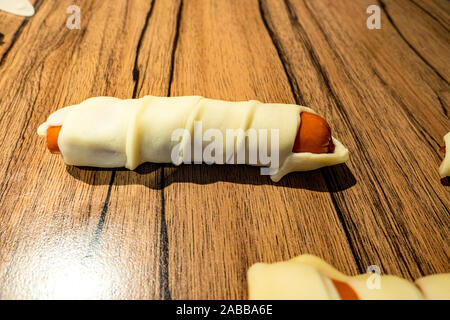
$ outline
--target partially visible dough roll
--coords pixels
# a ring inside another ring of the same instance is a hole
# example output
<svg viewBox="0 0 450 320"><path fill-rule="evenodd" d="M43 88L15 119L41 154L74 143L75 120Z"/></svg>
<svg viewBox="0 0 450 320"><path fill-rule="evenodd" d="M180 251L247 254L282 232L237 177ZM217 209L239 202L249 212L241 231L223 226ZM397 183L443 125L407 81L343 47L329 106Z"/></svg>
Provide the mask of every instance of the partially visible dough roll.
<svg viewBox="0 0 450 320"><path fill-rule="evenodd" d="M352 277L340 272L319 258L311 255L302 255L290 260L271 264L257 263L250 267L248 274L248 283L249 299L256 300L260 299L265 300L291 299L296 300L346 300L350 299L373 300L411 300L434 299L450 299L450 274L443 274L425 277L416 281L417 286L411 282L401 278L388 275L364 274Z"/></svg>
<svg viewBox="0 0 450 320"><path fill-rule="evenodd" d="M335 152L322 154L304 153L293 153L293 147L300 124L300 113L304 111L315 113L312 109L298 105L262 103L258 101L231 102L204 98L199 96L171 97L146 96L139 99L130 99L124 100L108 97L98 97L89 99L77 105L61 109L49 116L48 120L39 127L38 132L41 136L45 136L48 128L52 126L62 126L58 140L59 149L66 164L82 166L105 167L125 167L133 170L142 163L147 162L180 164L174 161L174 148L179 147L179 159L187 160L198 163L192 151L195 137L195 125L201 123L203 133L213 128L225 137L230 129L245 132L251 129L255 132L268 131L268 154L275 150L272 144L272 129L278 132L278 165L269 170L272 180L277 181L290 172L312 170L345 162L348 158L348 151L340 142L333 138ZM252 143L247 143L250 137L243 135L225 141L221 149L223 156L216 163L237 163L227 158L227 150L235 150L235 153L244 148L244 154L261 154L260 142L264 139L259 137ZM182 128L192 138L180 137L180 141L173 141L173 133ZM245 163L264 167L268 164L258 161L250 164L247 158ZM202 141L199 150L205 150L209 142Z"/></svg>
<svg viewBox="0 0 450 320"><path fill-rule="evenodd" d="M445 156L439 169L439 172L442 178L443 177L450 176L450 132L448 132L444 137L445 147L446 151L445 152Z"/></svg>
<svg viewBox="0 0 450 320"><path fill-rule="evenodd" d="M431 275L420 278L415 281L415 283L420 289L426 299L433 300L450 300L450 274L434 274L436 275Z"/></svg>

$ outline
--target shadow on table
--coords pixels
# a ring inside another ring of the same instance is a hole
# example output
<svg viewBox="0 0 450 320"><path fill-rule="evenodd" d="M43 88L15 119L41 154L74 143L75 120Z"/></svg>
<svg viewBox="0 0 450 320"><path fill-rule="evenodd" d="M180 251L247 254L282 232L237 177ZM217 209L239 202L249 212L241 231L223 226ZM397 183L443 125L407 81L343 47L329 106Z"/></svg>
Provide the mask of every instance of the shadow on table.
<svg viewBox="0 0 450 320"><path fill-rule="evenodd" d="M270 177L261 175L259 167L240 165L187 165L175 166L168 164L163 165L146 163L140 166L135 170L131 171L124 168L116 169L106 169L100 168L67 166L66 171L76 179L92 185L108 185L111 181L111 175L100 174L105 173L116 172L113 181L113 185L118 185L141 184L153 189L160 189L164 186L168 186L174 183L192 183L202 185L210 184L218 182L223 182L252 185L256 186L261 185L271 185L290 188L311 190L321 192L338 192L350 188L356 184L356 179L348 167L344 164L334 166L307 172L296 172L287 175L277 183L273 182Z"/></svg>

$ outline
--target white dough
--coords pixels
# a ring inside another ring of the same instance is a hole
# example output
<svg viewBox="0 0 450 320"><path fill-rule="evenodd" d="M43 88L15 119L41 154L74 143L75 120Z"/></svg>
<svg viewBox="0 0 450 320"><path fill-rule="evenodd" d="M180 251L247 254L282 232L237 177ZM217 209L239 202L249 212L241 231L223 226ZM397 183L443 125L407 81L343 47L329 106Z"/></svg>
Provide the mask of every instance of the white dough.
<svg viewBox="0 0 450 320"><path fill-rule="evenodd" d="M332 279L344 282L351 287L361 300L411 300L434 299L450 299L450 274L442 274L425 277L417 280L416 284L401 278L389 275L376 275L379 279L379 286L373 286L373 282L368 278L376 276L372 274L364 274L352 277L342 273L316 256L310 255L302 255L290 260L270 264L262 263L257 263L251 266L248 271L248 283L249 299L255 300L262 299L267 300L290 299L298 300L321 299L339 300L340 296L333 284Z"/></svg>
<svg viewBox="0 0 450 320"><path fill-rule="evenodd" d="M348 158L348 151L340 142L333 138L336 148L332 154L293 153L292 149L300 123L300 112L305 111L316 113L307 107L284 104L266 104L258 101L232 102L208 99L199 96L165 97L146 96L139 99L124 100L108 97L98 97L89 99L77 105L61 109L50 115L47 121L38 128L39 135L46 136L46 131L49 126L63 125L59 135L58 144L65 163L69 165L104 167L126 167L133 170L143 162L167 163L172 162L171 154L173 149L177 144L181 145L180 157L186 158L186 152L191 149L194 135L194 123L201 120L203 133L209 129L219 129L225 138L227 129L279 129L279 170L273 170L271 177L275 182L290 172L312 170L345 162ZM258 148L258 146L247 144L244 136L223 143L223 161L218 163L227 163L226 150L238 150L243 146L247 155L252 148ZM172 141L172 133L179 128L187 129L193 139L184 138L180 141ZM203 150L210 142L203 142ZM251 164L263 166L260 162ZM190 160L195 160L193 153Z"/></svg>
<svg viewBox="0 0 450 320"><path fill-rule="evenodd" d="M373 274L362 274L362 275L351 277L347 282L356 292L361 300L423 300L424 298L420 291L413 283L402 278L390 275L385 275L379 276L379 288L372 288L367 285L369 277L373 277Z"/></svg>
<svg viewBox="0 0 450 320"><path fill-rule="evenodd" d="M438 274L426 276L421 278L417 279L415 283L421 290L426 299L433 300L450 300L450 274L448 273L446 274Z"/></svg>
<svg viewBox="0 0 450 320"><path fill-rule="evenodd" d="M450 176L450 132L448 132L444 137L445 147L446 145L446 151L444 159L439 169L439 172L442 178L443 177Z"/></svg>
<svg viewBox="0 0 450 320"><path fill-rule="evenodd" d="M0 10L3 10L10 13L23 16L30 16L34 15L35 11L33 5L27 0L0 0Z"/></svg>
<svg viewBox="0 0 450 320"><path fill-rule="evenodd" d="M297 263L291 260L291 261L268 264L258 263L253 265L248 272L249 294L249 299L254 300L327 300L331 299L335 300L339 300L339 296L330 279L326 277L315 268L306 264Z"/></svg>

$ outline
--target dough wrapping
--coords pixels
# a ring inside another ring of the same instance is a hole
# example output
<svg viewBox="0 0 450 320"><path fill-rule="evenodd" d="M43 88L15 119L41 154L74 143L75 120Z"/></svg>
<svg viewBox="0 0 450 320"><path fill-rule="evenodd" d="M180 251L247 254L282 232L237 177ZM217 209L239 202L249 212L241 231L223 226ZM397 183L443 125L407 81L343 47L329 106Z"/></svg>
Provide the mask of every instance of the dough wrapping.
<svg viewBox="0 0 450 320"><path fill-rule="evenodd" d="M420 278L414 283L392 275L378 275L369 273L355 276L349 276L342 273L318 257L305 254L289 260L270 264L262 263L257 263L251 266L248 271L248 280L249 300L277 300L281 299L302 300L341 300L341 296L332 280L336 280L349 286L361 300L408 300L439 299L446 300L450 299L450 274L438 274Z"/></svg>
<svg viewBox="0 0 450 320"><path fill-rule="evenodd" d="M38 134L45 137L47 128L51 126L62 126L58 140L58 145L64 161L67 165L102 167L106 168L125 167L132 170L144 162L165 163L174 163L173 156L174 148L178 147L180 159L188 162L198 163L193 152L189 153L193 146L195 125L200 122L204 133L211 129L219 130L225 138L228 130L240 130L245 133L250 129L258 130L263 129L278 131L279 167L270 169L272 180L277 181L290 172L312 170L345 162L348 158L348 151L338 140L332 138L336 147L333 153L322 154L302 153L293 153L292 149L301 120L299 114L304 111L316 113L312 110L303 106L287 104L262 103L256 100L237 102L231 102L204 98L199 96L167 97L146 96L139 99L121 99L110 97L97 97L88 99L79 104L58 110L49 116L46 122L38 128ZM249 136L240 134L222 144L223 158L215 163L236 163L236 157L231 162L227 155L227 151L233 150L235 155L244 147L246 155L258 148L259 143L248 143ZM181 129L190 134L191 140L184 136L174 142L173 135L177 129ZM245 163L265 167L267 163L250 163L246 157ZM201 149L205 150L210 142L202 141Z"/></svg>
<svg viewBox="0 0 450 320"><path fill-rule="evenodd" d="M446 145L445 152L445 156L443 160L439 169L440 176L443 178L447 176L450 176L450 132L448 132L444 137L445 147Z"/></svg>

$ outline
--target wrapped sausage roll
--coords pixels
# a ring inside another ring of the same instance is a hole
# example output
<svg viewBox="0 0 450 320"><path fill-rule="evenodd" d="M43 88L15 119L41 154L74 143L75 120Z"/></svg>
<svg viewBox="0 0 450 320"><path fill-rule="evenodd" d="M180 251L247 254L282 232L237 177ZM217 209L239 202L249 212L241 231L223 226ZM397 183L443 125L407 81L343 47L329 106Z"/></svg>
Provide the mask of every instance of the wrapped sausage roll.
<svg viewBox="0 0 450 320"><path fill-rule="evenodd" d="M450 132L449 132L444 136L444 140L445 146L441 150L445 152L445 156L439 169L439 172L442 178L447 177L445 176L450 176Z"/></svg>
<svg viewBox="0 0 450 320"><path fill-rule="evenodd" d="M47 145L51 152L60 152L66 164L70 165L112 168L113 167L125 167L133 170L143 162L168 163L202 163L233 164L242 163L264 167L262 173L271 175L272 180L277 181L290 172L312 170L345 162L348 158L348 150L337 140L331 136L331 131L327 123L311 109L297 105L261 103L257 101L231 102L203 98L199 96L169 97L146 96L142 98L125 100L109 97L99 97L91 98L79 104L61 109L50 115L45 123L39 127L38 134L47 138ZM209 159L205 159L205 155L209 155Z"/></svg>
<svg viewBox="0 0 450 320"><path fill-rule="evenodd" d="M294 300L396 300L450 299L450 274L441 274L424 277L417 280L415 284L399 277L369 273L351 277L340 272L319 258L311 255L302 255L290 260L271 264L257 263L250 267L248 274L248 280L249 298L255 300L275 300L279 299Z"/></svg>

